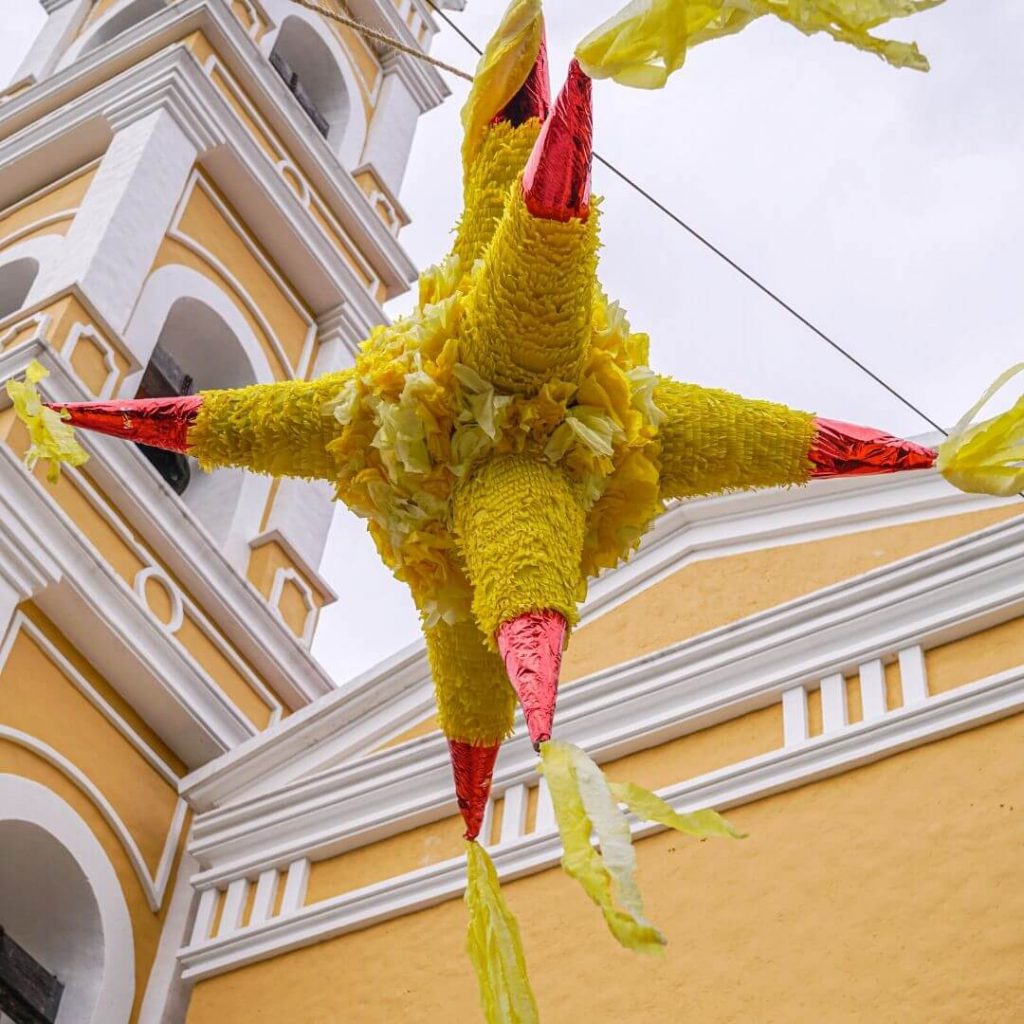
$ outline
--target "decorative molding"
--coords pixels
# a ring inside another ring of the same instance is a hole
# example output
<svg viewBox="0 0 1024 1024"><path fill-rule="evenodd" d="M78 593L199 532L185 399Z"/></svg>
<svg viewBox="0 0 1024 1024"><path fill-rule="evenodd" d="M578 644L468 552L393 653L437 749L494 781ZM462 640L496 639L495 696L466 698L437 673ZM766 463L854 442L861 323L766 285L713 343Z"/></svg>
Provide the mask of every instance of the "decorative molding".
<svg viewBox="0 0 1024 1024"><path fill-rule="evenodd" d="M299 591L306 609L306 616L301 634L301 641L307 647L311 645L319 610L313 598L312 588L293 566L278 567L274 576L268 602L274 612L286 624L280 605L286 583L290 583Z"/></svg>
<svg viewBox="0 0 1024 1024"><path fill-rule="evenodd" d="M321 576L318 569L309 562L288 538L277 527L266 531L250 541L250 547L253 551L267 544L273 543L277 544L305 577L308 583L304 581L304 588L315 587L325 604L337 601L339 596L326 579ZM269 601L273 606L274 602L271 597Z"/></svg>
<svg viewBox="0 0 1024 1024"><path fill-rule="evenodd" d="M0 258L7 262L7 249L26 237L42 230L47 227L55 227L64 223L71 223L78 211L76 207L66 210L55 212L23 226L0 239ZM56 235L60 232L51 232Z"/></svg>
<svg viewBox="0 0 1024 1024"><path fill-rule="evenodd" d="M115 349L96 329L93 325L76 322L71 329L62 347L62 353L74 373L72 360L73 354L80 341L84 338L92 342L102 355L107 373L105 380L99 391L95 393L81 380L83 390L101 400L110 399L113 395L121 373L115 359ZM132 364L132 358L126 354L125 358L129 368Z"/></svg>
<svg viewBox="0 0 1024 1024"><path fill-rule="evenodd" d="M152 616L157 625L171 635L177 633L184 621L184 608L180 591L160 567L149 565L142 569L136 576L133 582L133 588L139 599ZM163 588L168 598L171 608L171 616L169 621L165 623L153 612L146 595L146 584L151 579L156 580Z"/></svg>
<svg viewBox="0 0 1024 1024"><path fill-rule="evenodd" d="M817 481L805 488L730 495L675 505L658 520L629 563L599 577L581 611L584 624L692 562L772 546L787 545L904 523L998 507L999 500L956 492L935 473L921 472L883 477ZM283 734L249 743L190 776L184 784L202 810L265 793L333 763L363 755L425 718L433 707L433 691L425 650L418 641L319 701L316 709L290 719ZM904 563L876 570L885 577ZM840 590L859 584L860 577L838 585ZM364 704L359 694L373 693L373 703ZM797 602L798 609L817 599L814 595ZM560 699L560 724L567 698ZM574 682L571 693L582 692Z"/></svg>
<svg viewBox="0 0 1024 1024"><path fill-rule="evenodd" d="M278 78L227 7L207 0L184 0L148 19L66 67L0 109L0 136L8 135L2 145L4 161L14 161L102 118L110 105L123 116L136 116L151 91L160 94L175 116L188 119L200 149L219 138L225 141L206 162L216 169L216 183L232 198L234 193L246 196L246 220L254 222L257 204L276 219L272 235L283 226L302 237L302 245L289 248L291 258L304 264L284 268L291 279L304 281L309 292L303 297L317 311L348 297L357 304L366 330L381 319L380 308L358 283L343 260L269 160L181 42L191 32L202 31L294 157L298 167L361 252L369 253L390 290L404 289L417 273L409 258L387 230L350 174L340 173L336 158L315 132L293 119L277 100ZM112 68L125 68L116 78L102 79ZM339 293L339 285L348 287L350 294ZM334 300L320 299L330 292Z"/></svg>
<svg viewBox="0 0 1024 1024"><path fill-rule="evenodd" d="M915 646L927 649L977 632L1024 614L1024 520L1009 521L580 680L561 692L559 706L559 737L588 749L600 762L616 759L782 701L784 691L814 685L833 673L853 674L863 665ZM439 733L345 763L340 755L359 733L359 704L340 701L333 716L325 697L316 731L333 719L334 732L317 753L309 749L312 713L293 730L285 721L275 735L245 745L185 778L180 789L199 808L218 800L224 805L198 816L190 849L206 868L197 881L207 884L274 866L298 856L329 857L455 813L447 751ZM516 733L504 746L492 786L494 794L533 780L536 758L518 716ZM278 763L271 769L258 752L272 746ZM350 715L344 724L337 714L343 707ZM251 773L257 765L264 773L258 780Z"/></svg>
<svg viewBox="0 0 1024 1024"><path fill-rule="evenodd" d="M680 813L711 806L724 810L815 782L936 740L1024 711L1024 669L1017 668L821 737L775 751L660 790L658 794ZM195 981L442 903L461 895L465 886L465 858L458 857L283 914L228 936L193 943L179 952L184 978ZM490 848L500 878L518 878L556 866L563 850L556 830L548 829ZM633 836L644 837L663 830L660 825L631 820Z"/></svg>

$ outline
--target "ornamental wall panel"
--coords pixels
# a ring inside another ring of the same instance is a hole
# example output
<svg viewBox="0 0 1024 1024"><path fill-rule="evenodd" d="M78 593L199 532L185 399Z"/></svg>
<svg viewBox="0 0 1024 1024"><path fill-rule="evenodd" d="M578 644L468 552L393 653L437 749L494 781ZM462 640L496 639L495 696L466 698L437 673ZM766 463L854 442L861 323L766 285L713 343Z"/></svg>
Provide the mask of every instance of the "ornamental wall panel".
<svg viewBox="0 0 1024 1024"><path fill-rule="evenodd" d="M65 235L95 175L99 161L92 161L84 166L37 189L30 195L0 211L0 265L4 260L3 251L19 242L49 234Z"/></svg>

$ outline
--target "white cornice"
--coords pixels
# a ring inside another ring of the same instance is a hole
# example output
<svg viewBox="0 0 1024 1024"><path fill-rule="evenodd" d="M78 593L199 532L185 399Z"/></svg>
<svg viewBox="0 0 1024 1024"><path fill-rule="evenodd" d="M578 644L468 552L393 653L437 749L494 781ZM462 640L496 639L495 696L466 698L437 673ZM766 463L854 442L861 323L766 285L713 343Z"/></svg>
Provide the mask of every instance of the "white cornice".
<svg viewBox="0 0 1024 1024"><path fill-rule="evenodd" d="M154 62L162 71L165 61L182 58L179 42L193 31L203 31L226 65L294 156L299 170L324 199L355 244L368 257L393 292L405 290L416 275L416 267L370 205L367 197L316 131L281 102L281 86L277 76L226 6L205 0L185 0L139 24L6 103L0 110L0 160L10 164L39 146L87 123L88 115L105 118L107 104L137 99L151 83ZM325 237L274 170L227 104L209 82L195 81L196 91L185 99L200 97L201 105L185 104L198 118L198 128L210 117L228 143L225 161L208 158L208 168L229 195L242 194L236 180L256 179L261 191L289 216L281 218L283 229L295 215L305 227L299 248L315 251L328 245ZM382 318L378 307L332 247L329 259L319 258L320 298L306 296L318 312L346 297L357 305L368 328ZM331 280L344 281L348 294L340 297L332 293ZM102 150L101 132L92 143L95 156Z"/></svg>
<svg viewBox="0 0 1024 1024"><path fill-rule="evenodd" d="M1014 519L573 683L565 688L559 699L559 738L584 746L600 761L617 758L777 702L785 690L816 683L832 673L854 674L863 664L913 646L928 649L1024 614L1024 520ZM436 734L304 777L291 776L296 749L285 750L284 767L248 790L261 793L200 815L195 824L192 852L209 870L207 881L230 877L303 856L328 856L455 813L447 754L443 738ZM495 794L533 778L536 758L519 720L516 734L504 746L494 778ZM248 774L260 759L259 740L192 774L181 789L200 808L218 795L218 767L239 762ZM356 731L335 718L335 732L324 754L337 754ZM271 744L296 744L304 730L289 733L286 721ZM316 761L306 748L301 755L307 767Z"/></svg>
<svg viewBox="0 0 1024 1024"><path fill-rule="evenodd" d="M724 810L836 775L905 750L1024 711L1024 670L1018 668L931 698L919 703L792 747L786 747L662 789L658 794L680 813L712 806ZM325 900L225 936L195 943L178 953L185 979L195 981L429 907L460 896L465 888L465 858L458 857ZM547 829L490 849L499 877L507 881L550 868L557 864L562 852L558 833ZM632 820L632 833L639 838L662 830L660 825ZM214 881L201 875L192 880L199 886Z"/></svg>
<svg viewBox="0 0 1024 1024"><path fill-rule="evenodd" d="M935 473L908 473L894 476L815 482L807 488L738 494L678 503L659 519L629 563L595 581L582 611L583 624L691 562L764 547L790 544L999 506L995 499L957 492ZM189 778L185 784L197 806L206 809L263 793L345 758L367 753L384 740L400 733L428 714L434 698L423 644L414 644L319 702L316 707L281 724L279 738L252 741ZM370 711L356 712L347 695L370 688L376 699Z"/></svg>

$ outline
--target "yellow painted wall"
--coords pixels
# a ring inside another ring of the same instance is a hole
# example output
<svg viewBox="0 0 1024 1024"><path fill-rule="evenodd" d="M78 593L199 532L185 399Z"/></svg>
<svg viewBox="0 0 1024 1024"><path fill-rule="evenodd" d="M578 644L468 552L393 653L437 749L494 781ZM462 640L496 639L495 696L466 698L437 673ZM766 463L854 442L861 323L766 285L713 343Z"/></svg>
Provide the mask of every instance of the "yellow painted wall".
<svg viewBox="0 0 1024 1024"><path fill-rule="evenodd" d="M690 564L574 633L563 664L562 680L570 681L713 629L988 526L1020 514L1019 502L993 510L867 531L808 543L759 550Z"/></svg>
<svg viewBox="0 0 1024 1024"><path fill-rule="evenodd" d="M0 251L14 242L44 234L65 234L72 219L94 176L97 164L93 162L78 171L49 183L0 213ZM61 218L46 226L32 230L27 230L44 218Z"/></svg>
<svg viewBox="0 0 1024 1024"><path fill-rule="evenodd" d="M177 776L184 774L185 767L120 696L78 653L39 609L29 602L20 608L45 639L43 643L21 629L0 672L0 722L46 743L74 765L102 792L134 839L151 874L157 870L177 804L176 786L160 774L84 694L45 646L47 640L87 682L106 706L129 726ZM92 829L115 868L132 919L136 959L135 1019L161 932L167 898L159 915L153 912L123 845L86 792L73 779L18 742L0 739L0 769L39 782L68 802ZM175 851L175 864L183 848L183 836Z"/></svg>
<svg viewBox="0 0 1024 1024"><path fill-rule="evenodd" d="M316 580L311 579L294 561L278 541L269 541L258 546L253 550L248 569L248 578L267 599L271 596L275 579L279 570L293 570L305 585L306 593L290 579L284 582L278 604L278 608L288 628L298 637L303 637L310 610L306 603L307 598L313 603L312 614L316 614L326 601Z"/></svg>
<svg viewBox="0 0 1024 1024"><path fill-rule="evenodd" d="M618 949L584 895L556 869L506 885L506 894L519 919L542 1019L553 1024L705 1021L735 1024L1017 1024L1024 1001L1024 865L1024 784L1019 755L1024 742L1023 715L730 811L731 819L751 836L747 841L695 843L670 833L639 842L640 879L651 915L671 941L665 959L645 959ZM471 971L464 954L465 910L456 901L204 981L195 988L187 1024L250 1024L254 1006L267 1018L326 1024L340 1019L411 1024L481 1019Z"/></svg>

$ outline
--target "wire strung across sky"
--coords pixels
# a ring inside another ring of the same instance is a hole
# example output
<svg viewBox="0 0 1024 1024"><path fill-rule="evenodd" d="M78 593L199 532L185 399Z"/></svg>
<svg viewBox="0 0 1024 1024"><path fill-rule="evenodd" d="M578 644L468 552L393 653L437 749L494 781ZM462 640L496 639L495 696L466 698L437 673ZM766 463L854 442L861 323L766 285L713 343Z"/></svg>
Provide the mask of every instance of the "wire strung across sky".
<svg viewBox="0 0 1024 1024"><path fill-rule="evenodd" d="M640 195L674 223L684 230L817 336L883 388L891 395L941 434L946 435L947 431L933 419L881 377L761 281L650 193L618 167L595 151L594 159ZM461 39L479 55L484 51L432 0L426 0L427 4L446 22Z"/></svg>

